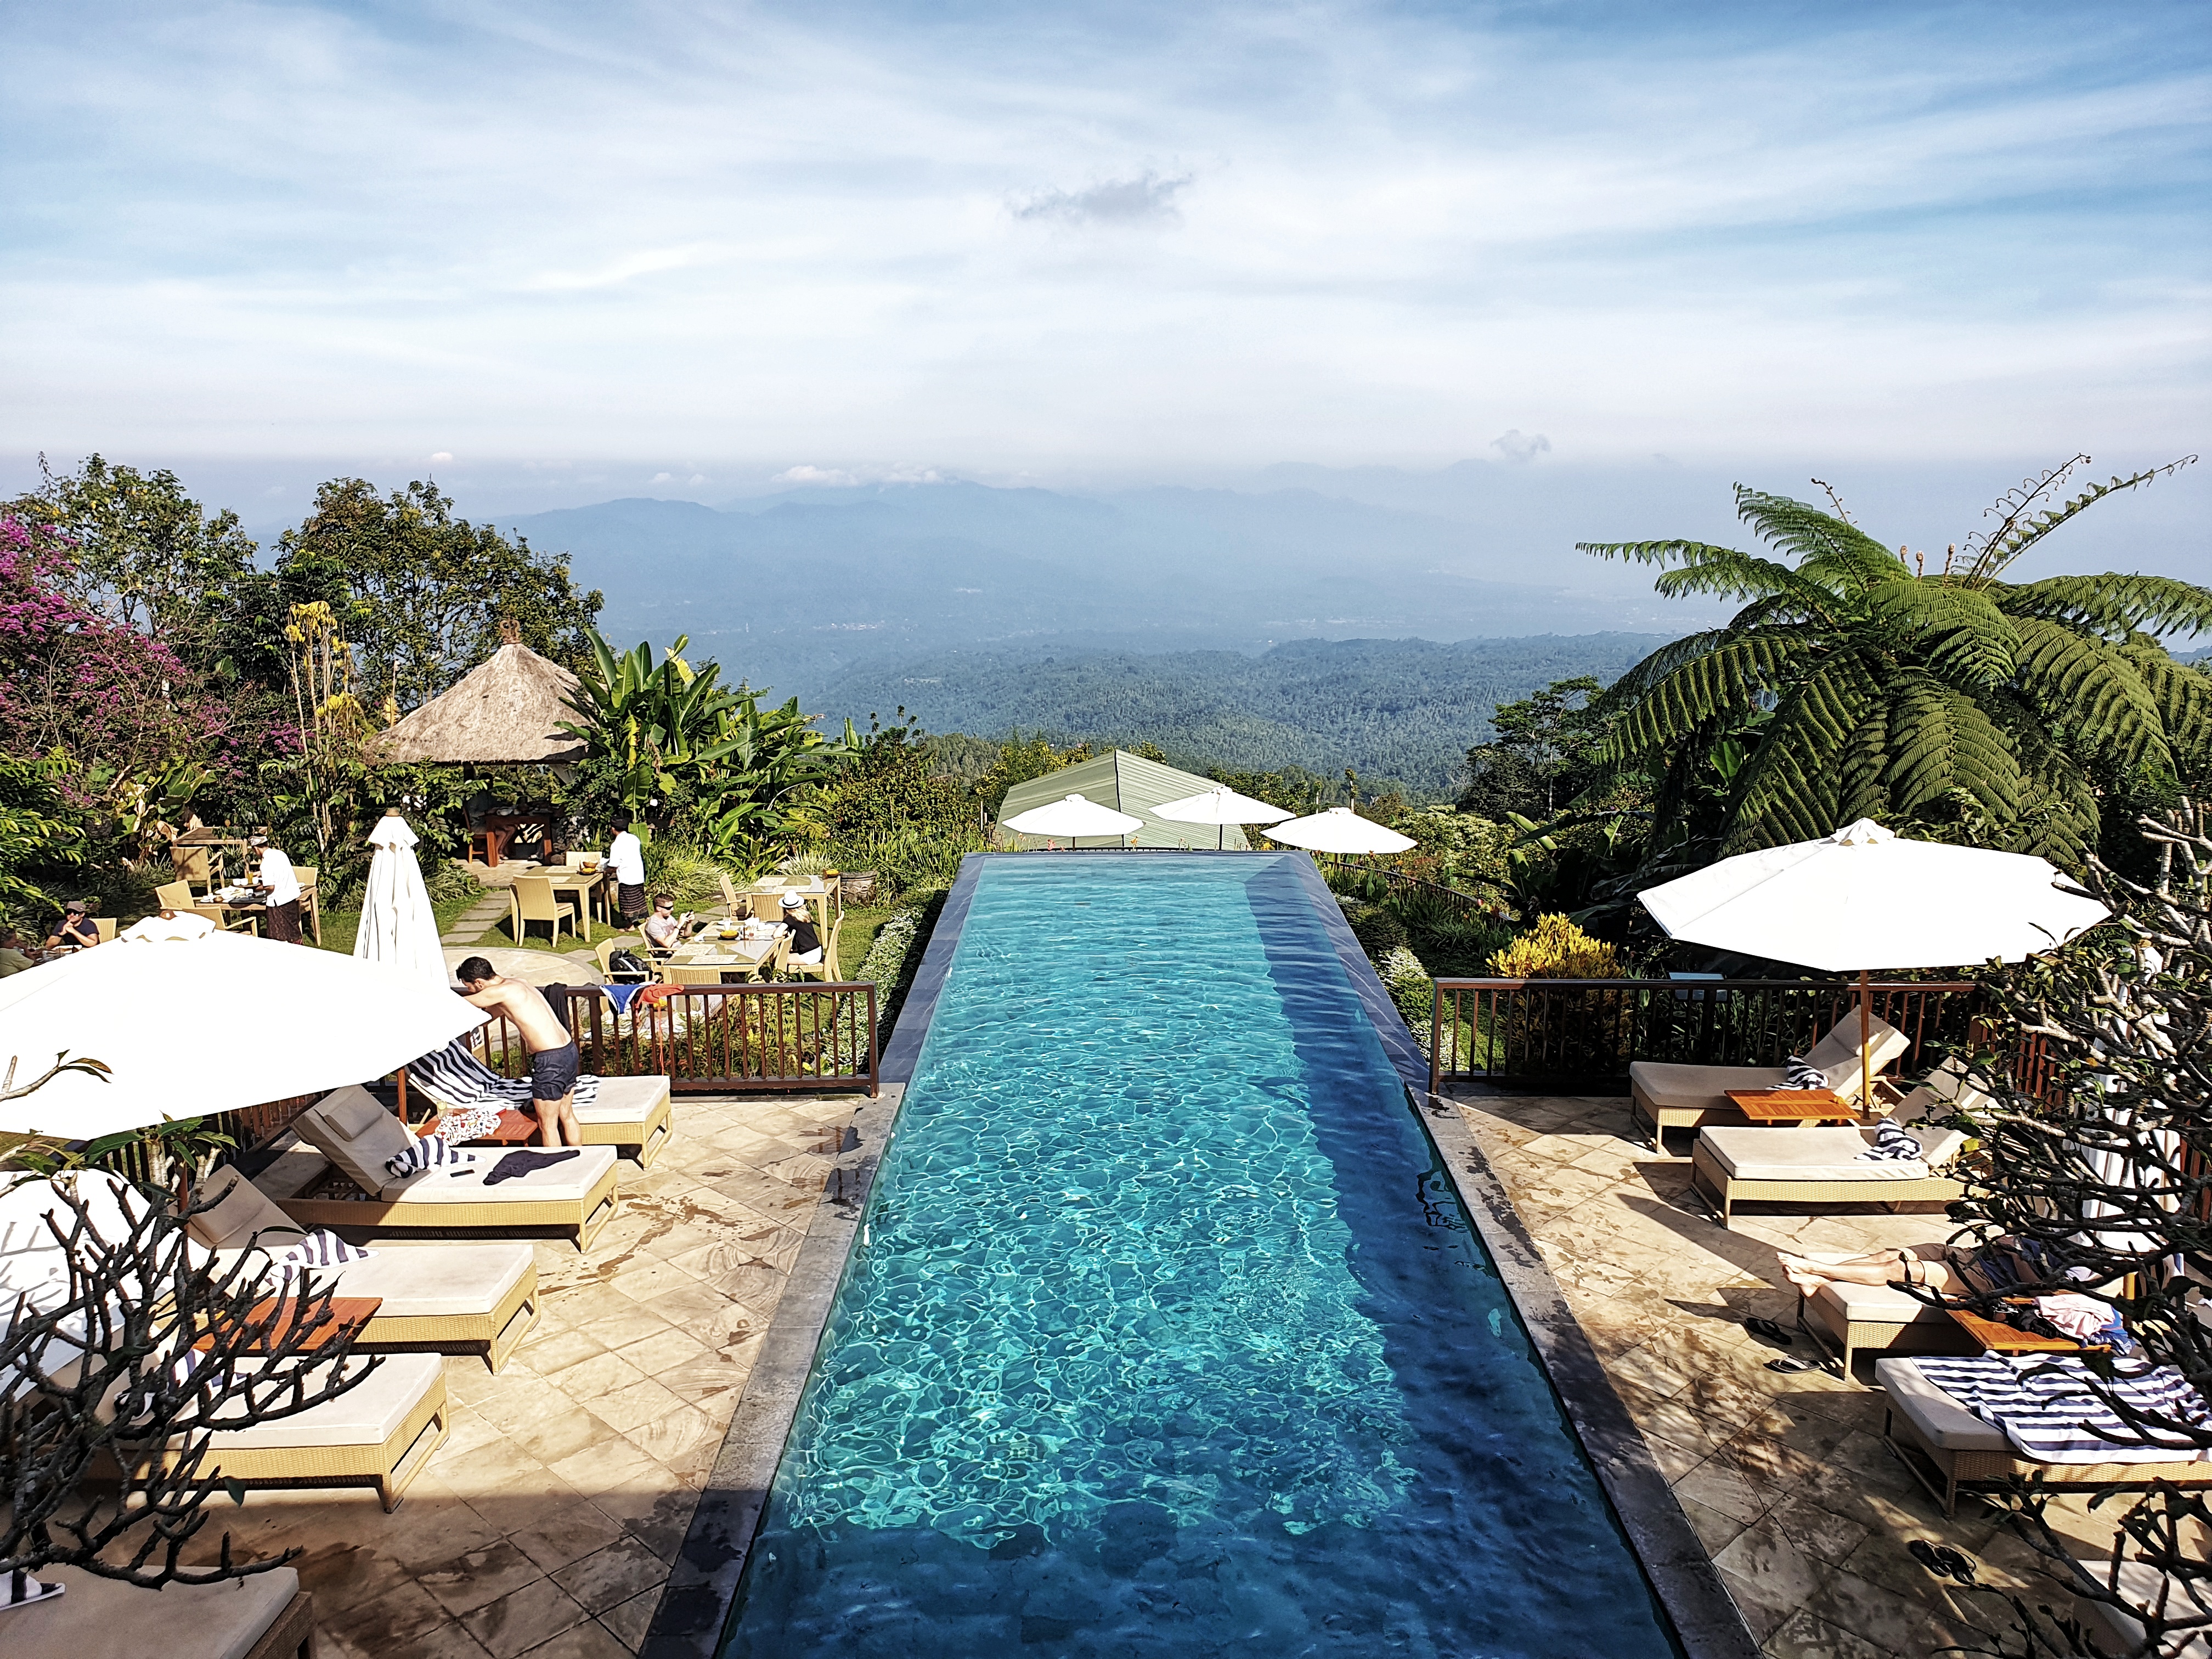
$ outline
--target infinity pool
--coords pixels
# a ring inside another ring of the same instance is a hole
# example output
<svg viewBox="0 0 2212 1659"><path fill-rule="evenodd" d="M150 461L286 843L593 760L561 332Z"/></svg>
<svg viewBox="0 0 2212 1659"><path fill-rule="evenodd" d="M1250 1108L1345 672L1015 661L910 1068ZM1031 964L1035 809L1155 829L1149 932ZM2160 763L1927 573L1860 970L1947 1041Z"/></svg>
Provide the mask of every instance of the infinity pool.
<svg viewBox="0 0 2212 1659"><path fill-rule="evenodd" d="M725 1659L969 1659L974 1656L1528 1656L1635 1659L1678 1651L1324 929L1310 880L1286 856L996 858L984 866L741 1586Z"/></svg>

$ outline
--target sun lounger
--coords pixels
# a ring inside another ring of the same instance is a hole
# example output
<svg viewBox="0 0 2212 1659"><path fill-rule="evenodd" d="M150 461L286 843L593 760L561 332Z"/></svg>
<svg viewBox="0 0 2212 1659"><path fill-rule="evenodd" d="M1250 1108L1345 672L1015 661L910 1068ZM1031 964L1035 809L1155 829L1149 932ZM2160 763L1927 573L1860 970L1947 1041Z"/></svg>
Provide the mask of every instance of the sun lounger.
<svg viewBox="0 0 2212 1659"><path fill-rule="evenodd" d="M2047 1489L2146 1486L2158 1480L2191 1486L2212 1485L2212 1463L2203 1460L2161 1462L2119 1461L2094 1464L2045 1462L2024 1456L1996 1426L1981 1419L1922 1375L1913 1358L1884 1358L1875 1363L1877 1382L1888 1395L1884 1434L1893 1449L1951 1515L1960 1492L2000 1488L2012 1477L2041 1474Z"/></svg>
<svg viewBox="0 0 2212 1659"><path fill-rule="evenodd" d="M573 1158L492 1187L484 1183L502 1154L479 1153L477 1162L457 1173L440 1168L394 1181L384 1173L385 1161L410 1145L412 1138L394 1113L359 1086L348 1086L301 1113L271 1149L272 1157L250 1178L295 1222L350 1232L446 1237L566 1237L582 1252L614 1213L617 1152L610 1146L585 1146Z"/></svg>
<svg viewBox="0 0 2212 1659"><path fill-rule="evenodd" d="M538 1308L537 1270L532 1245L522 1242L409 1243L386 1241L370 1257L316 1273L316 1285L346 1297L380 1297L382 1305L353 1342L357 1352L476 1353L495 1373L538 1320ZM257 1238L264 1249L282 1249L299 1237L301 1226L232 1167L210 1176L198 1200L214 1202L189 1222L190 1235L228 1261Z"/></svg>
<svg viewBox="0 0 2212 1659"><path fill-rule="evenodd" d="M39 1579L64 1585L64 1595L8 1613L0 1621L0 1639L10 1652L82 1659L140 1659L162 1653L190 1654L191 1659L308 1659L313 1650L313 1598L300 1589L297 1571L288 1565L240 1579L203 1585L173 1583L155 1591L65 1567L40 1568Z"/></svg>
<svg viewBox="0 0 2212 1659"><path fill-rule="evenodd" d="M1963 1185L1948 1171L1965 1146L1966 1137L1957 1130L1936 1127L1928 1121L1987 1102L1988 1097L1969 1082L1957 1062L1948 1062L1888 1113L1888 1119L1922 1142L1923 1158L1917 1159L1861 1159L1877 1139L1875 1127L1716 1127L1703 1128L1692 1150L1692 1185L1717 1208L1724 1226L1731 1225L1734 1204L1744 1200L1794 1204L1816 1210L1832 1204L1870 1201L1895 1205L1915 1201L1949 1202L1961 1195Z"/></svg>
<svg viewBox="0 0 2212 1659"><path fill-rule="evenodd" d="M1650 1125L1650 1143L1663 1152L1663 1137L1668 1129L1699 1127L1707 1123L1744 1124L1747 1120L1725 1097L1729 1090L1784 1089L1788 1084L1784 1067L1701 1066L1637 1060L1630 1066L1632 1127ZM1854 1012L1823 1036L1805 1058L1827 1075L1829 1089L1848 1102L1861 1092L1858 1017ZM1878 1018L1872 1022L1870 1054L1876 1077L1907 1053L1910 1039Z"/></svg>
<svg viewBox="0 0 2212 1659"><path fill-rule="evenodd" d="M1799 1300L1796 1326L1834 1357L1846 1377L1853 1376L1857 1360L1869 1352L1879 1357L1966 1354L1979 1352L1978 1345L1948 1313L1890 1286L1829 1281ZM1811 1255L1809 1261L1832 1263L1853 1259L1848 1255Z"/></svg>
<svg viewBox="0 0 2212 1659"><path fill-rule="evenodd" d="M374 1486L389 1511L448 1432L444 1364L437 1354L402 1353L384 1358L366 1378L344 1393L292 1416L211 1433L205 1467L248 1487ZM28 1182L0 1196L0 1294L11 1307L21 1295L37 1305L43 1295L69 1285L65 1253L43 1215L55 1208L43 1182ZM95 1227L118 1238L129 1228L123 1209L145 1202L118 1178L100 1170L79 1176ZM64 1231L70 1225L66 1210L56 1212ZM313 1389L325 1368L307 1372ZM339 1362L366 1369L366 1358Z"/></svg>
<svg viewBox="0 0 2212 1659"><path fill-rule="evenodd" d="M672 1131L671 1081L666 1076L599 1077L592 1102L577 1101L574 1108L586 1146L611 1146L644 1168L652 1166ZM415 1091L444 1109L465 1108L477 1102L451 1097L433 1075L410 1071L410 1083Z"/></svg>

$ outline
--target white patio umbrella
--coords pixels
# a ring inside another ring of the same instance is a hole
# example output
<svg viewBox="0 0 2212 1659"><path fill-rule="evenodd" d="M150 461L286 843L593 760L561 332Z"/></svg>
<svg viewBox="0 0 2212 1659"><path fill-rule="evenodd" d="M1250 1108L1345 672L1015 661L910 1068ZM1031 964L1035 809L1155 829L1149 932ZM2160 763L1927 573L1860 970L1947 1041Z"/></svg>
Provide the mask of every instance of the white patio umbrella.
<svg viewBox="0 0 2212 1659"><path fill-rule="evenodd" d="M1275 825L1264 832L1270 839L1310 851L1346 854L1393 854L1410 849L1418 842L1358 814L1351 807L1340 806Z"/></svg>
<svg viewBox="0 0 2212 1659"><path fill-rule="evenodd" d="M268 1102L379 1077L483 1023L484 1013L418 973L276 941L218 931L199 939L104 945L0 979L0 1071L13 1063L17 1089L44 1073L60 1054L105 1062L110 1079L65 1073L30 1095L0 1103L0 1131L86 1139Z"/></svg>
<svg viewBox="0 0 2212 1659"><path fill-rule="evenodd" d="M420 840L396 810L388 811L368 838L374 851L353 954L358 960L381 963L413 974L443 989L449 979L433 908L413 849Z"/></svg>
<svg viewBox="0 0 2212 1659"><path fill-rule="evenodd" d="M1171 822L1214 825L1218 828L1217 851L1225 847L1225 826L1231 824L1272 824L1294 816L1288 811L1239 793L1224 787L1166 803L1153 809L1155 816Z"/></svg>
<svg viewBox="0 0 2212 1659"><path fill-rule="evenodd" d="M2061 872L2040 857L1905 839L1863 818L1824 838L1735 856L1638 895L1671 939L1861 977L1862 1079L1866 1077L1871 1016L1868 984L1872 969L1963 966L1994 960L2013 962L2054 948L2105 919L2110 912L2087 895L2063 887Z"/></svg>
<svg viewBox="0 0 2212 1659"><path fill-rule="evenodd" d="M1060 800L1034 808L1002 821L1002 827L1024 834L1049 837L1066 836L1072 842L1083 836L1121 837L1142 828L1143 819L1093 802L1080 793L1070 793Z"/></svg>

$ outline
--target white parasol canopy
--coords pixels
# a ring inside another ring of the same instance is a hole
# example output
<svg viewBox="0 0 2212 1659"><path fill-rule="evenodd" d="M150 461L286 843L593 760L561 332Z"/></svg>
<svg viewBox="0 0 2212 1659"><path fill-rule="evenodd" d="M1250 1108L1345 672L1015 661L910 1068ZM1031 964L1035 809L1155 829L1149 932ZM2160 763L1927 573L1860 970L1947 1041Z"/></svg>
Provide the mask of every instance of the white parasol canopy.
<svg viewBox="0 0 2212 1659"><path fill-rule="evenodd" d="M1833 972L1858 972L1861 979L1862 1078L1865 1078L1871 1012L1867 983L1872 969L1964 966L1994 960L2015 961L2054 948L2104 920L2110 912L2087 895L2061 887L2061 872L2040 857L1901 838L1880 824L1863 818L1821 839L1738 855L1642 893L1639 899L1672 939Z"/></svg>
<svg viewBox="0 0 2212 1659"><path fill-rule="evenodd" d="M1828 971L1960 966L1996 959L2013 963L2054 947L2105 919L2110 913L2093 898L2060 886L2061 873L2040 857L1905 839L1870 820L1861 820L1825 838L1733 857L1642 893L1641 901L1672 939Z"/></svg>
<svg viewBox="0 0 2212 1659"><path fill-rule="evenodd" d="M1080 793L1070 793L1060 800L1034 808L1002 821L1002 827L1023 834L1050 837L1063 836L1072 841L1082 836L1121 837L1142 828L1143 819L1091 801Z"/></svg>
<svg viewBox="0 0 2212 1659"><path fill-rule="evenodd" d="M359 960L385 963L414 974L443 989L449 981L434 914L414 849L420 839L396 811L390 811L367 838L374 850L353 954Z"/></svg>
<svg viewBox="0 0 2212 1659"><path fill-rule="evenodd" d="M1243 795L1224 787L1163 804L1152 809L1156 817L1171 822L1214 825L1225 833L1226 825L1270 824L1294 816L1288 811ZM1218 851L1224 836L1218 834Z"/></svg>
<svg viewBox="0 0 2212 1659"><path fill-rule="evenodd" d="M200 939L101 946L0 979L0 1070L13 1058L18 1089L47 1070L59 1053L106 1063L110 1079L66 1073L31 1094L0 1103L0 1131L82 1139L240 1108L380 1077L483 1022L484 1013L420 974L278 941L217 931Z"/></svg>
<svg viewBox="0 0 2212 1659"><path fill-rule="evenodd" d="M1393 854L1415 848L1417 842L1357 814L1351 807L1339 806L1274 826L1265 832L1270 839L1311 851L1346 854Z"/></svg>

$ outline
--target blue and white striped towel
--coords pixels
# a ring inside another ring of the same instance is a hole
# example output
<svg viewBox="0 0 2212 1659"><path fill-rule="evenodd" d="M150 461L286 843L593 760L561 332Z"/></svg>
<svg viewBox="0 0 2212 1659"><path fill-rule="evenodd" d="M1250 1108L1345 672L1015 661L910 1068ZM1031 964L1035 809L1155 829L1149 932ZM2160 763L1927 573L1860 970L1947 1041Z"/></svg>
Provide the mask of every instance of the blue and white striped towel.
<svg viewBox="0 0 2212 1659"><path fill-rule="evenodd" d="M2161 1438L2123 1421L2090 1390L2091 1375L2080 1359L1985 1354L1970 1358L1916 1358L1913 1363L1923 1376L2002 1432L2022 1455L2051 1464L2081 1464L2212 1461L2212 1449L2169 1435ZM2185 1422L2212 1437L2212 1405L2172 1366L2133 1366L2119 1362L2113 1382L2098 1385L2138 1412Z"/></svg>
<svg viewBox="0 0 2212 1659"><path fill-rule="evenodd" d="M1877 1127L1875 1145L1857 1155L1858 1161L1920 1160L1925 1152L1921 1142L1894 1122L1885 1119Z"/></svg>
<svg viewBox="0 0 2212 1659"><path fill-rule="evenodd" d="M349 1244L328 1230L316 1229L309 1231L295 1244L273 1254L272 1259L285 1279L308 1270L339 1267L349 1262L364 1260L375 1253L370 1249Z"/></svg>
<svg viewBox="0 0 2212 1659"><path fill-rule="evenodd" d="M449 1110L526 1104L533 1098L529 1079L506 1078L492 1071L475 1056L465 1034L443 1048L411 1061L406 1068L410 1082ZM573 1103L580 1107L595 1104L599 1077L582 1073L577 1078Z"/></svg>
<svg viewBox="0 0 2212 1659"><path fill-rule="evenodd" d="M475 1154L459 1149L442 1135L428 1135L416 1138L407 1150L387 1159L384 1166L388 1176L396 1182L429 1168L449 1164L459 1165L474 1163Z"/></svg>

